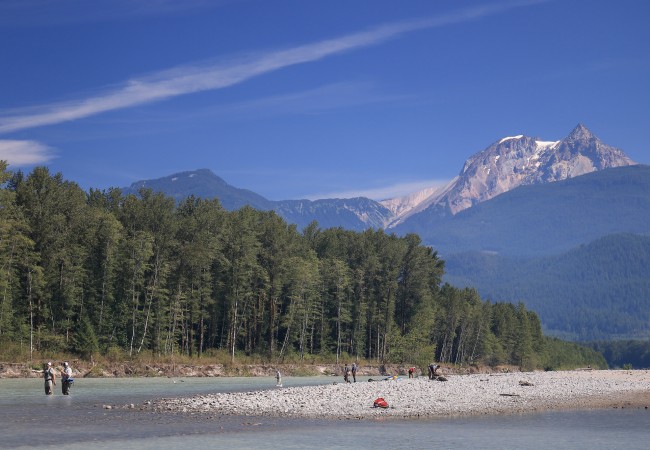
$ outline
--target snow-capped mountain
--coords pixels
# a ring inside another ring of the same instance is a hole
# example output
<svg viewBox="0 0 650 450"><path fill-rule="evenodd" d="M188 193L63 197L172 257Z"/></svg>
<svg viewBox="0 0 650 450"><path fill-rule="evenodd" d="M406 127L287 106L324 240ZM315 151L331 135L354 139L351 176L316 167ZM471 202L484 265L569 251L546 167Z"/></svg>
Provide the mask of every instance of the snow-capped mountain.
<svg viewBox="0 0 650 450"><path fill-rule="evenodd" d="M405 197L379 202L395 214L386 226L390 228L402 223L410 217L429 208L435 208L439 214L454 214L520 186L558 181L603 169L637 164L621 150L604 144L583 125L579 123L566 138L558 141L547 141L522 135L504 137L468 159L459 175L443 188L424 190Z"/></svg>
<svg viewBox="0 0 650 450"><path fill-rule="evenodd" d="M365 198L339 199L271 201L249 190L233 187L207 169L179 173L155 180L142 180L124 189L124 193L135 193L144 186L165 193L179 201L190 195L208 198L219 198L225 209L232 210L248 205L261 210L273 210L288 221L302 227L315 220L323 227L342 227L357 231L372 228L398 229L403 232L420 231L428 219L417 219L418 225L409 226L409 221L425 213L438 217L450 216L522 185L542 184L566 179L604 169L636 164L620 150L604 144L580 123L566 138L558 141L547 141L522 135L504 137L469 158L458 176L441 188L432 187L403 197L378 202Z"/></svg>

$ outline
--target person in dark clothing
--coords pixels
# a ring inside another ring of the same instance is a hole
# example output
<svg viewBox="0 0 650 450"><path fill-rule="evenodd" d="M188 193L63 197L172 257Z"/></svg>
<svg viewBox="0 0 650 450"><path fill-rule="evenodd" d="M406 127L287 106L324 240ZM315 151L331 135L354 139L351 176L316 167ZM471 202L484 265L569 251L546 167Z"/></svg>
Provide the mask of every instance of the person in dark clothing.
<svg viewBox="0 0 650 450"><path fill-rule="evenodd" d="M433 364L435 363L431 363L428 367L428 370L429 380L434 380L437 375L438 377L437 370L439 367L440 366Z"/></svg>
<svg viewBox="0 0 650 450"><path fill-rule="evenodd" d="M346 365L345 363L344 370L344 380L346 383L350 383L349 377L350 373L350 368L347 363Z"/></svg>
<svg viewBox="0 0 650 450"><path fill-rule="evenodd" d="M352 366L351 371L353 379L353 380L356 384L357 363L353 363Z"/></svg>

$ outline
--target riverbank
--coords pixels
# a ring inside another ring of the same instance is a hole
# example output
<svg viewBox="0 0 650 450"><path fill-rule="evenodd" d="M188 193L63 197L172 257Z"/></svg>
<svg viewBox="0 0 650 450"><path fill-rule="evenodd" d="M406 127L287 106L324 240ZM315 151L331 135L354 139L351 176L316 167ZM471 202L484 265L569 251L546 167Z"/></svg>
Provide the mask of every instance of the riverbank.
<svg viewBox="0 0 650 450"><path fill-rule="evenodd" d="M93 363L71 360L74 378L161 377L235 377L264 376L275 377L276 370L280 370L284 376L335 376L342 377L344 364L225 364L170 363L160 362L126 361ZM37 371L41 369L40 364L14 363L0 362L0 378L30 378L42 376ZM358 377L397 375L407 375L409 367L404 365L386 365L361 363L358 369ZM444 366L439 370L443 374L458 374L503 372L515 370L511 367L501 366L494 368L483 366L472 366L460 368L452 366ZM62 362L53 361L55 370L62 371ZM422 375L420 369L416 368L415 375Z"/></svg>
<svg viewBox="0 0 650 450"><path fill-rule="evenodd" d="M73 376L77 378L113 378L136 377L234 377L275 376L277 368L287 375L301 376L336 375L341 371L337 365L306 365L284 364L275 365L267 364L199 364L194 363L180 364L157 362L124 361L114 362L105 362L92 364L87 362L72 361ZM39 370L39 364L33 365L18 363L0 363L0 378L28 378L42 376L32 370ZM374 366L365 368L368 374L379 374L379 368ZM54 362L55 370L62 371L62 363Z"/></svg>
<svg viewBox="0 0 650 450"><path fill-rule="evenodd" d="M332 419L420 418L517 413L552 410L607 408L642 408L647 410L650 406L650 371L577 370L557 372L526 372L460 375L446 375L447 381L429 380L425 377L407 378L351 383L334 382L330 385L321 386L278 388L255 392L223 393L182 398L163 399L143 405L143 408L162 412L203 413L222 415ZM374 400L383 397L389 405L386 409L373 407Z"/></svg>

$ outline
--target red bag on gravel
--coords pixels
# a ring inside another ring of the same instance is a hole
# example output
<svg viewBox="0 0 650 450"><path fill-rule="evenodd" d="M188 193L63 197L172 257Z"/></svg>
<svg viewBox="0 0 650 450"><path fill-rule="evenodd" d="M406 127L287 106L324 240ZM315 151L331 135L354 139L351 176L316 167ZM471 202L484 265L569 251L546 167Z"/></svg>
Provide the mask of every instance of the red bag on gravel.
<svg viewBox="0 0 650 450"><path fill-rule="evenodd" d="M384 408L388 408L388 403L383 398L379 397L374 402L373 406L376 407Z"/></svg>

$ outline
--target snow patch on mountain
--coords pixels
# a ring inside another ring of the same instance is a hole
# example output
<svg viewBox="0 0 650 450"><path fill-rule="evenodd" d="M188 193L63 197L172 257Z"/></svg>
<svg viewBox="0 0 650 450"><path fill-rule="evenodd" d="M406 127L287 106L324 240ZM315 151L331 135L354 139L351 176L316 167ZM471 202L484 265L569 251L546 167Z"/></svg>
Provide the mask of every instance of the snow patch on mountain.
<svg viewBox="0 0 650 450"><path fill-rule="evenodd" d="M522 135L516 135L518 136L505 137L501 139L498 143L500 144L506 141L511 140L515 140L520 139L524 136Z"/></svg>
<svg viewBox="0 0 650 450"><path fill-rule="evenodd" d="M398 216L405 211L412 209L425 201L435 193L440 190L440 187L429 187L403 197L385 200L378 202L389 210L395 215Z"/></svg>
<svg viewBox="0 0 650 450"><path fill-rule="evenodd" d="M562 141L535 141L536 147L540 150L546 150L550 148L548 147L552 148L559 144Z"/></svg>
<svg viewBox="0 0 650 450"><path fill-rule="evenodd" d="M379 202L395 215L386 221L385 228L391 228L401 223L409 217L422 211L434 204L438 202L453 188L459 177L457 176L444 186L427 188L404 197L386 200Z"/></svg>

